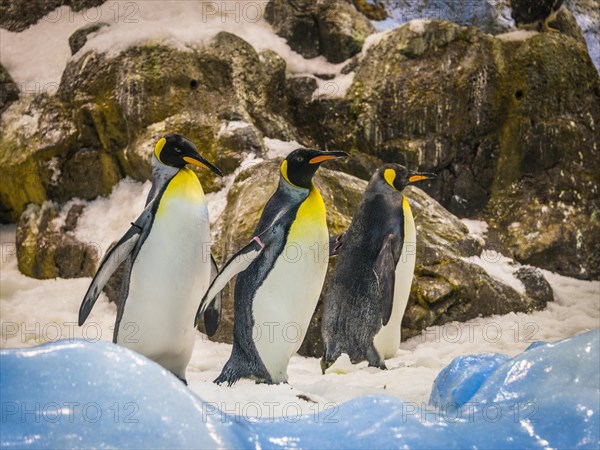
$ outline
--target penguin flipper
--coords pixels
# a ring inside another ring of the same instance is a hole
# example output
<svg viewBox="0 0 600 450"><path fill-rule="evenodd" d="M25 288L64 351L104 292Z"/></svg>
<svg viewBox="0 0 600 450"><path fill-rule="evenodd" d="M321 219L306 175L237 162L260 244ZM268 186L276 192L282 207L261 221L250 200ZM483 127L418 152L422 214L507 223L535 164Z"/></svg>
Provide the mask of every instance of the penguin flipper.
<svg viewBox="0 0 600 450"><path fill-rule="evenodd" d="M142 213L129 229L117 243L106 255L102 261L85 295L79 310L78 323L81 327L89 315L100 293L116 269L129 257L136 245L144 228L148 226L152 220L152 205L148 205Z"/></svg>
<svg viewBox="0 0 600 450"><path fill-rule="evenodd" d="M234 276L248 268L253 261L261 254L265 245L262 242L258 236L251 240L249 244L232 256L222 269L220 273L213 279L209 288L202 299L195 318L195 326L199 324L200 317L207 309L211 305L217 302L216 297L220 292ZM216 299L209 303L208 300L212 298ZM218 300L219 306L220 309L220 300Z"/></svg>
<svg viewBox="0 0 600 450"><path fill-rule="evenodd" d="M393 306L393 302L395 281L395 272L396 262L393 251L393 246L394 234L389 234L384 243L375 261L373 269L376 277L381 303L381 314L383 325L386 326L390 319Z"/></svg>
<svg viewBox="0 0 600 450"><path fill-rule="evenodd" d="M222 308L222 296L220 290L208 305L204 313L204 320L205 330L208 336L212 336L217 332L220 321ZM214 281L218 274L218 267L213 256L211 254L211 282Z"/></svg>

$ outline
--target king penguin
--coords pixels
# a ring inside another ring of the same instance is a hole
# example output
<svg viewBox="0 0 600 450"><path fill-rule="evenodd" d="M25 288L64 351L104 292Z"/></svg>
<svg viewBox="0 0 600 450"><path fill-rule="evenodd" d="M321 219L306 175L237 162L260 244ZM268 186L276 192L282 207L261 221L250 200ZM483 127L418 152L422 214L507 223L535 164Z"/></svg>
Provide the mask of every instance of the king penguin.
<svg viewBox="0 0 600 450"><path fill-rule="evenodd" d="M124 272L113 338L113 342L135 351L162 365L185 383L185 372L191 356L195 338L194 314L217 269L210 251L209 221L206 199L198 177L185 165L190 164L206 168L221 176L221 171L201 156L193 143L181 135L169 134L159 140L154 149L153 158L153 182L142 213L123 236L104 258L82 302L79 313L79 326L83 325L90 313L103 287L117 268L124 262ZM220 318L221 300L218 295L209 302L204 317L207 333L215 334Z"/></svg>
<svg viewBox="0 0 600 450"><path fill-rule="evenodd" d="M325 161L348 155L344 152L297 149L289 154L280 166L280 178L277 190L267 202L250 242L225 264L206 294L196 316L197 322L208 305L209 300L226 285L231 278L237 274L234 296L234 336L232 353L215 383L227 382L230 386L241 378L251 378L268 384L286 382L288 361L301 345L318 301L328 266L329 244L325 206L319 190L313 185L312 178L321 164ZM325 256L319 256L319 251L323 251Z"/></svg>
<svg viewBox="0 0 600 450"><path fill-rule="evenodd" d="M416 256L416 232L414 220L408 200L402 192L407 185L434 177L433 174L411 173L403 166L396 164L388 164L377 170L370 180L358 209L349 227L337 240L335 251L337 260L329 290L326 295L322 326L322 333L325 349L321 364L323 374L343 352L349 355L352 364L367 360L369 365L385 369L385 360L394 356L400 344L401 322L409 297Z"/></svg>

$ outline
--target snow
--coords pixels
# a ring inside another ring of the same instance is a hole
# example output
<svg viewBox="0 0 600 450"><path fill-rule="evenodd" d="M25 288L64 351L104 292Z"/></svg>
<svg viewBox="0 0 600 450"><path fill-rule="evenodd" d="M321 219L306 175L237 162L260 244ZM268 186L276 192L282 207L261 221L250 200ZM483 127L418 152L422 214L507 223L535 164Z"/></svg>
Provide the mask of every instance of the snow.
<svg viewBox="0 0 600 450"><path fill-rule="evenodd" d="M51 12L36 24L19 33L0 29L0 60L23 92L39 93L43 92L56 93L64 69L69 61L78 59L91 50L113 56L130 47L144 43L162 43L184 51L188 51L208 43L218 32L225 31L235 34L247 41L258 51L273 50L287 62L287 71L292 74L339 73L344 64L331 64L323 56L307 59L292 50L284 39L276 35L270 26L262 17L266 3L254 2L208 2L201 0L190 0L139 2L121 1L108 1L101 6L75 13L65 6ZM86 44L71 58L68 37L81 26L101 22L109 24L89 35Z"/></svg>
<svg viewBox="0 0 600 450"><path fill-rule="evenodd" d="M425 29L425 27L429 22L430 24L430 20L424 19L416 19L409 22L409 27L411 31L415 33L420 34L424 33Z"/></svg>
<svg viewBox="0 0 600 450"><path fill-rule="evenodd" d="M245 121L237 120L229 121L222 124L219 130L218 134L219 138L221 136L233 134L237 130L243 129L253 126Z"/></svg>
<svg viewBox="0 0 600 450"><path fill-rule="evenodd" d="M488 230L489 226L486 221L479 220L465 219L461 219L462 223L467 226L470 234L478 237L485 238L486 234Z"/></svg>
<svg viewBox="0 0 600 450"><path fill-rule="evenodd" d="M513 357L536 340L554 341L598 328L600 319L600 282L578 280L544 272L555 293L556 301L548 304L547 309L529 314L517 313L476 319L465 323L451 323L426 329L422 334L402 343L395 357L387 361L388 371L366 367L366 362L353 366L343 359L321 376L319 359L293 356L289 366L289 385L256 385L251 380L242 380L231 388L213 384L231 351L231 345L211 342L203 335L198 333L187 376L191 389L212 405L222 410L246 412L250 415L265 418L287 414L295 417L302 413L310 414L363 395L387 395L418 404L427 402L432 384L439 371L457 356L478 353L503 353ZM0 346L4 348L25 347L52 340L57 334L66 339L77 336L93 341L98 333L103 341L111 341L116 310L102 294L83 329L75 326L80 302L91 280L87 278L67 280L37 280L25 277L18 272L15 254L14 226L2 226L0 230L2 249L0 304L2 312ZM104 245L121 236L141 210L150 183L123 182L117 185L110 196L92 201L86 206L77 233L78 238ZM501 256L496 262L481 260L488 270L512 283L517 283L509 276L514 267L510 260ZM281 141L273 143L266 139L266 145L282 146ZM227 193L221 192L209 196L224 198ZM111 223L107 226L107 217L111 217Z"/></svg>
<svg viewBox="0 0 600 450"><path fill-rule="evenodd" d="M233 173L224 177L225 183L224 187L220 190L216 192L206 194L206 198L208 205L209 219L212 227L211 232L213 239L217 234L218 228L220 225L219 219L227 205L227 196L232 186L237 175L242 172L263 161L263 158L257 157L254 153L250 153L245 156L240 165ZM235 122L237 124L233 127L243 127L244 122ZM228 132L232 130L229 127L233 122L229 122L229 125L225 128L224 132Z"/></svg>
<svg viewBox="0 0 600 450"><path fill-rule="evenodd" d="M131 224L139 215L143 211L147 195L151 187L151 182L140 183L126 177L116 185L108 197L101 197L89 203L84 209L78 221L75 236L80 242L97 245L101 250L103 256L112 243L120 238L130 228Z"/></svg>
<svg viewBox="0 0 600 450"><path fill-rule="evenodd" d="M464 257L463 260L477 265L483 268L490 275L497 280L511 287L521 294L525 294L525 287L521 281L513 274L519 269L519 265L512 260L493 250L484 250L480 256Z"/></svg>
<svg viewBox="0 0 600 450"><path fill-rule="evenodd" d="M82 13L73 13L69 7L63 6L53 11L43 18L35 25L21 32L11 32L0 28L0 63L9 71L22 93L38 94L43 92L54 93L58 88L63 71L71 54L68 42L69 36L80 27L87 25Z"/></svg>
<svg viewBox="0 0 600 450"><path fill-rule="evenodd" d="M303 148L304 146L295 141L284 141L277 139L273 139L265 137L264 140L264 144L267 151L267 159L283 158L287 157L288 154L295 150L299 148Z"/></svg>
<svg viewBox="0 0 600 450"><path fill-rule="evenodd" d="M531 38L539 34L537 31L523 30L517 30L510 32L496 35L496 39L497 38L504 41L523 41Z"/></svg>
<svg viewBox="0 0 600 450"><path fill-rule="evenodd" d="M100 340L111 340L116 308L114 304L108 302L104 294L101 295L95 308L95 316L81 328L77 326L77 315L82 297L91 282L91 278L68 279L34 280L23 275L18 271L14 236L15 226L0 226L0 241L2 252L0 264L0 327L1 331L0 348L7 348L29 346L46 342L54 342L61 339L83 338L93 342Z"/></svg>

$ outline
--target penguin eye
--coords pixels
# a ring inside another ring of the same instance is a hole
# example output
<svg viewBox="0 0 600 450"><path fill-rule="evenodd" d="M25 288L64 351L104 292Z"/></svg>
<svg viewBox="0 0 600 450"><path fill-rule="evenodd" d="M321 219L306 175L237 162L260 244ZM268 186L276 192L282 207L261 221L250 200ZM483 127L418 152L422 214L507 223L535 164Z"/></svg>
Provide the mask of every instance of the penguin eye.
<svg viewBox="0 0 600 450"><path fill-rule="evenodd" d="M176 147L174 149L177 153L181 153L182 151L180 148Z"/></svg>

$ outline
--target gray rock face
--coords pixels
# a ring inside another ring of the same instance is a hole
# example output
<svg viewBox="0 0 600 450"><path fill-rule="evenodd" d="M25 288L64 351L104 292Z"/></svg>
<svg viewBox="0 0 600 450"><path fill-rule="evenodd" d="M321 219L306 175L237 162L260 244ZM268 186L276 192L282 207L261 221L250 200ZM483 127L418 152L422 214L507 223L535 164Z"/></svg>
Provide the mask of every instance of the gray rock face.
<svg viewBox="0 0 600 450"><path fill-rule="evenodd" d="M271 0L268 4L265 11L265 17L273 26L277 34L285 38L292 49L307 58L313 58L320 55L324 56L330 61L336 63L342 62L360 52L365 38L373 32L374 28L366 18L352 7L348 2L341 0L326 0L317 2L310 0L293 1L289 0Z"/></svg>
<svg viewBox="0 0 600 450"><path fill-rule="evenodd" d="M429 326L454 320L465 321L481 315L502 314L512 311L529 311L544 307L549 298L543 295L525 296L489 276L482 268L470 262L469 258L480 254L482 249L477 240L469 235L466 226L420 189L410 187L406 193L411 203L417 226L417 263L409 305L402 325L404 338L412 336ZM221 265L252 238L251 233L259 218L266 200L275 191L279 172L279 162L264 162L238 174L228 196L228 205L217 223L218 231L215 241L219 246L214 248L218 261ZM327 219L330 233L334 234L347 228L362 197L367 182L343 173L322 168L318 172L315 183L321 191L327 208ZM306 355L321 356L322 344L320 327L322 310L322 298L318 305L300 353ZM233 325L233 282L224 291L224 310L222 326L214 338L219 341L231 342ZM335 262L334 258L330 264L323 292L327 292L328 285Z"/></svg>
<svg viewBox="0 0 600 450"><path fill-rule="evenodd" d="M584 37L587 43L589 53L598 71L600 72L600 8L596 0L566 0L565 5L573 14L579 26L583 32Z"/></svg>
<svg viewBox="0 0 600 450"><path fill-rule="evenodd" d="M98 6L104 3L107 0L4 0L0 0L0 27L16 32L22 31L35 24L45 16L57 8L64 5L69 6L75 11L79 11L85 9Z"/></svg>
<svg viewBox="0 0 600 450"><path fill-rule="evenodd" d="M8 108L8 106L19 98L19 90L17 86L12 78L6 69L0 63L0 115Z"/></svg>
<svg viewBox="0 0 600 450"><path fill-rule="evenodd" d="M551 286L545 278L540 270L532 267L521 267L514 275L522 282L525 287L526 293L532 299L546 303L554 300L553 292Z"/></svg>
<svg viewBox="0 0 600 450"><path fill-rule="evenodd" d="M376 25L380 28L391 28L415 19L438 20L450 21L463 26L475 26L490 34L497 34L510 30L513 25L508 0L468 0L464 1L448 0L391 0L386 4L388 17L385 22Z"/></svg>
<svg viewBox="0 0 600 450"><path fill-rule="evenodd" d="M379 22L374 22L379 29L390 29L414 19L445 20L465 26L475 26L487 33L496 34L507 32L513 30L515 25L511 15L510 0L487 0L483 1L471 0L464 1L444 0L391 0L385 4L386 12L385 17L381 17L374 20L387 19ZM563 10L567 10L572 13L583 34L591 57L598 71L600 71L600 8L596 0L565 0ZM564 27L558 26L556 21L550 25L565 33ZM579 33L579 31L570 30L569 34Z"/></svg>
<svg viewBox="0 0 600 450"><path fill-rule="evenodd" d="M88 35L97 31L109 24L103 23L94 23L83 27L75 31L69 38L69 44L71 51L72 55L76 54L81 48L83 48L87 41Z"/></svg>

